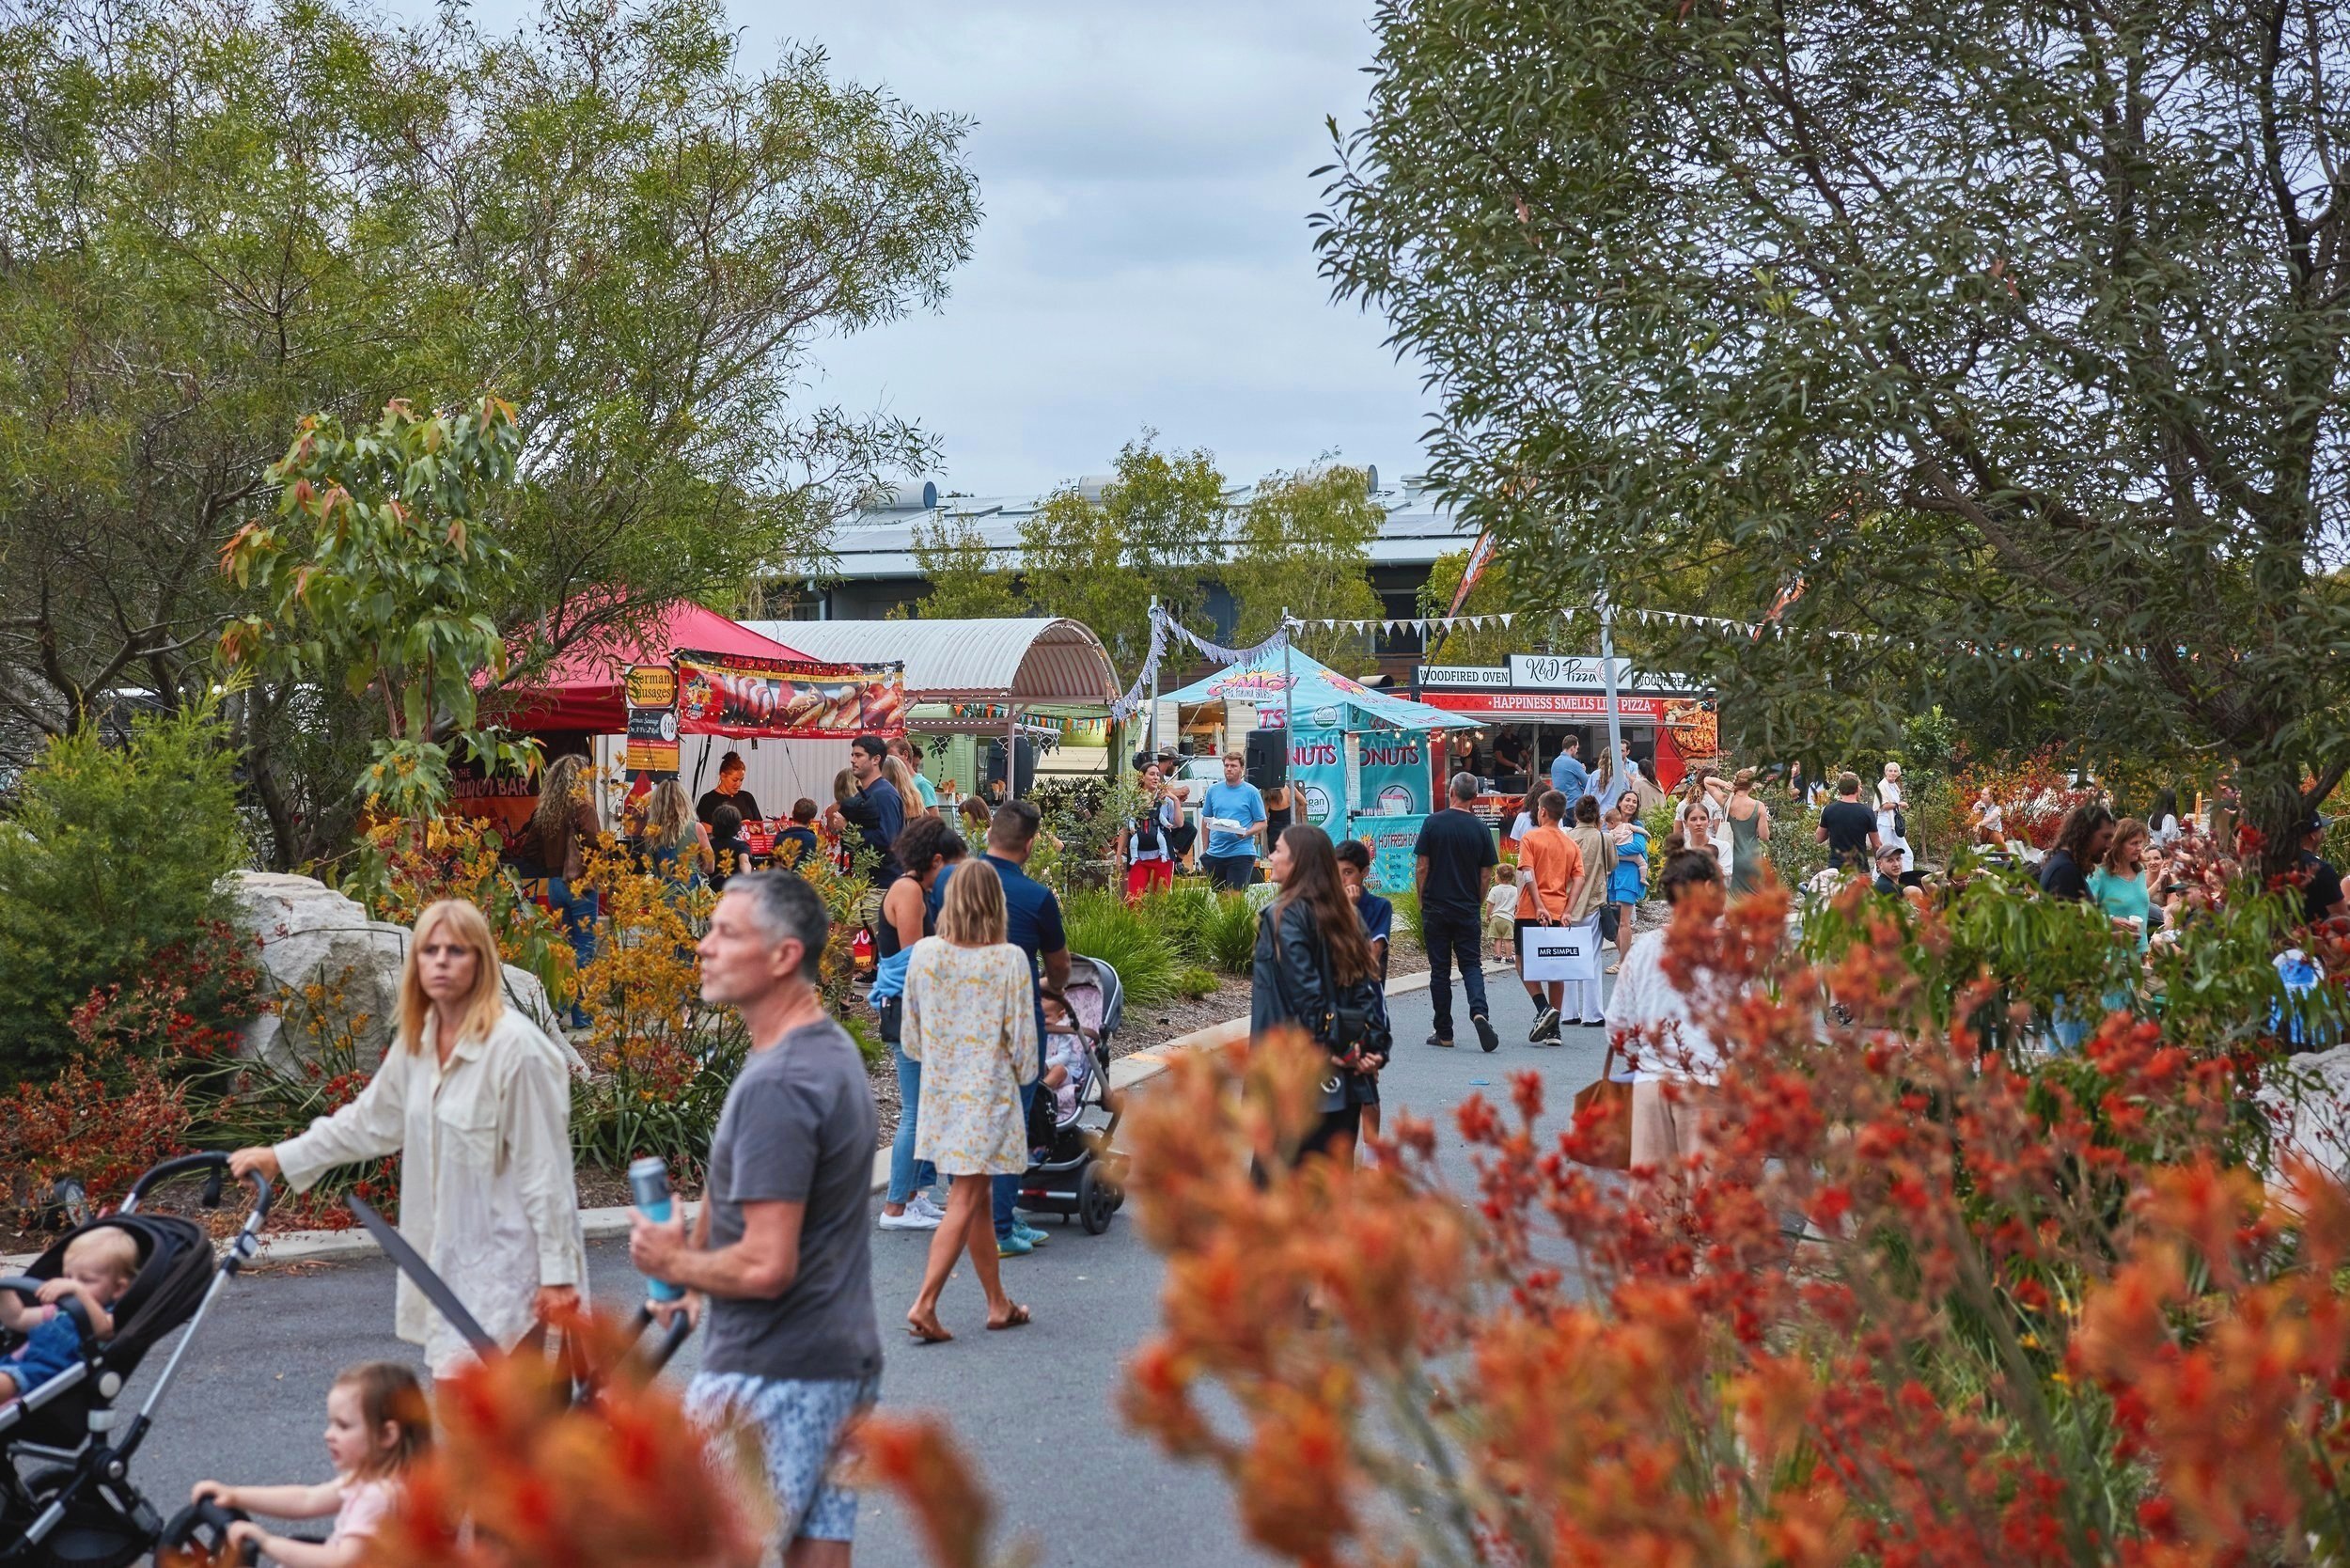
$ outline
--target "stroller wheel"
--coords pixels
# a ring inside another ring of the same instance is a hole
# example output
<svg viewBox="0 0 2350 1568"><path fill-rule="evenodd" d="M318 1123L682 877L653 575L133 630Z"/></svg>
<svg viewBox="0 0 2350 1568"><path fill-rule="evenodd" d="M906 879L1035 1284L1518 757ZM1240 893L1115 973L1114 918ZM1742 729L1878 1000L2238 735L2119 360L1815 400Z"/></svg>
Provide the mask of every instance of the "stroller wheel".
<svg viewBox="0 0 2350 1568"><path fill-rule="evenodd" d="M1081 1171L1078 1184L1076 1212L1087 1233L1098 1235L1105 1231L1119 1204L1119 1195L1115 1185L1104 1177L1099 1163L1089 1162Z"/></svg>

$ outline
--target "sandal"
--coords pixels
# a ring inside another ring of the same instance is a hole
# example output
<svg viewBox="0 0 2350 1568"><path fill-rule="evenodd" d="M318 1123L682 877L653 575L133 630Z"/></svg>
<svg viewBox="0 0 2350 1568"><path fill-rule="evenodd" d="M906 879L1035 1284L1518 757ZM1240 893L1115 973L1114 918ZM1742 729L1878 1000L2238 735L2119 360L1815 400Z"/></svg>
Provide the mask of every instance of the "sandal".
<svg viewBox="0 0 2350 1568"><path fill-rule="evenodd" d="M1015 1303L1003 1322L990 1321L985 1325L989 1331L999 1331L1012 1329L1030 1324L1032 1320L1029 1309L1025 1305Z"/></svg>
<svg viewBox="0 0 2350 1568"><path fill-rule="evenodd" d="M1607 965L1603 971L1604 975L1612 976L1619 974L1620 968L1620 964Z"/></svg>
<svg viewBox="0 0 2350 1568"><path fill-rule="evenodd" d="M942 1326L933 1316L927 1325L909 1317L906 1321L906 1330L909 1336L918 1343L929 1344L950 1342L955 1337Z"/></svg>

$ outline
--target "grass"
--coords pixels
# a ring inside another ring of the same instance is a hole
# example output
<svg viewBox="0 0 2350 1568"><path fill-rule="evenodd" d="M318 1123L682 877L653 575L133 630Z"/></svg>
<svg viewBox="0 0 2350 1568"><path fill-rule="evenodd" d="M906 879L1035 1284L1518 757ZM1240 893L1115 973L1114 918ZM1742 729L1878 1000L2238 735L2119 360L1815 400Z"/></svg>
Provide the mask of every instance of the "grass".
<svg viewBox="0 0 2350 1568"><path fill-rule="evenodd" d="M1400 890L1387 896L1391 903L1396 926L1407 932L1424 952L1426 947L1419 897L1416 890Z"/></svg>
<svg viewBox="0 0 2350 1568"><path fill-rule="evenodd" d="M1257 932L1257 916L1241 895L1231 894L1217 898L1215 911L1203 930L1208 960L1220 971L1245 977L1252 971Z"/></svg>
<svg viewBox="0 0 2350 1568"><path fill-rule="evenodd" d="M1167 930L1125 903L1120 893L1106 888L1076 891L1064 902L1064 924L1070 950L1109 964L1117 971L1128 1000L1145 1005L1164 1001L1176 993L1183 964Z"/></svg>
<svg viewBox="0 0 2350 1568"><path fill-rule="evenodd" d="M1217 896L1211 887L1197 883L1148 894L1139 905L1144 919L1165 934L1181 961L1192 966L1213 962L1206 933L1217 914Z"/></svg>
<svg viewBox="0 0 2350 1568"><path fill-rule="evenodd" d="M1190 1000L1198 1001L1214 994L1220 988L1220 979L1213 970L1201 967L1184 969L1177 978L1176 988L1179 994Z"/></svg>

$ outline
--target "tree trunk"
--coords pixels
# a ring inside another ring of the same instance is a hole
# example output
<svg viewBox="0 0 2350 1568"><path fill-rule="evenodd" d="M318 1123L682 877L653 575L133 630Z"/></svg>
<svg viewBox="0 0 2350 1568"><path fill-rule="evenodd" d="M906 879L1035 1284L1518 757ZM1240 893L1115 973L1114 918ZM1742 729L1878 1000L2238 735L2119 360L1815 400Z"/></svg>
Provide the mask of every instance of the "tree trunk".
<svg viewBox="0 0 2350 1568"><path fill-rule="evenodd" d="M2303 824L2317 811L2341 780L2344 770L2339 765L2329 767L2304 786L2302 770L2295 764L2264 764L2244 766L2239 775L2242 822L2260 835L2257 867L2263 883L2298 871Z"/></svg>

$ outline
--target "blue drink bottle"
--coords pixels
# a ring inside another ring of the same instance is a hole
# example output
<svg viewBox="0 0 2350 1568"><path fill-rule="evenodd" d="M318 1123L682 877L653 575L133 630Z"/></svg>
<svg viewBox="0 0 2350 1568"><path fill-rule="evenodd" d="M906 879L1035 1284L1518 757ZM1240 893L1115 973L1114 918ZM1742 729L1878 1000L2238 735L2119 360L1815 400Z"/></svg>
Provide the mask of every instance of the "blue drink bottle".
<svg viewBox="0 0 2350 1568"><path fill-rule="evenodd" d="M627 1176L634 1205L639 1212L656 1222L667 1222L673 1215L672 1195L665 1162L657 1156L646 1156L632 1162L627 1170ZM650 1278L647 1289L651 1299L664 1302L679 1300L685 1294L682 1289L666 1281Z"/></svg>

